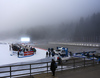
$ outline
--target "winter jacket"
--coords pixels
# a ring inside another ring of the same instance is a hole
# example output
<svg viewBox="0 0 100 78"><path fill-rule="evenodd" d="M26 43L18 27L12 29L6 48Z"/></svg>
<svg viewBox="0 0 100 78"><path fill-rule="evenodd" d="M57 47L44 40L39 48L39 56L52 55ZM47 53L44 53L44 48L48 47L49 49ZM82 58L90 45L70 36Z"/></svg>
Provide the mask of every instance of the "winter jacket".
<svg viewBox="0 0 100 78"><path fill-rule="evenodd" d="M55 65L55 61L52 61L51 64L50 69L51 71L55 71L56 69Z"/></svg>

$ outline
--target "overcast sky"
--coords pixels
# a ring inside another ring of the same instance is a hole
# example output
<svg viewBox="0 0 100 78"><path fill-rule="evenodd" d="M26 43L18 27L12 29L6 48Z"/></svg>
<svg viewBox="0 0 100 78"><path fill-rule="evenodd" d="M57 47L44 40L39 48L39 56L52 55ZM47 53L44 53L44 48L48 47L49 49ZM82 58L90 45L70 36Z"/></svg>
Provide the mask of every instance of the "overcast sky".
<svg viewBox="0 0 100 78"><path fill-rule="evenodd" d="M0 32L4 32L8 30L16 30L18 28L30 27L33 26L33 27L38 26L54 24L58 24L62 22L73 20L79 19L81 17L86 17L94 13L100 12L100 0L0 0Z"/></svg>

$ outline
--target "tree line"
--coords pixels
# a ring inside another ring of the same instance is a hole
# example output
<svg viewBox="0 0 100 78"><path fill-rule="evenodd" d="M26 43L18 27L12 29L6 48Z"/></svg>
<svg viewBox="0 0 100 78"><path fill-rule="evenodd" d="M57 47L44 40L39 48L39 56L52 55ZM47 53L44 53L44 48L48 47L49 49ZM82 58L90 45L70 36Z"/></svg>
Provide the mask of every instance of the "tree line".
<svg viewBox="0 0 100 78"><path fill-rule="evenodd" d="M100 13L94 13L93 15L89 16L86 18L81 17L79 21L78 22L64 23L59 24L59 26L42 26L33 28L29 28L27 31L27 36L28 34L31 38L31 39L35 40L42 39L50 40L61 41L72 41L76 42L74 41L79 42L77 41L82 42L100 42Z"/></svg>

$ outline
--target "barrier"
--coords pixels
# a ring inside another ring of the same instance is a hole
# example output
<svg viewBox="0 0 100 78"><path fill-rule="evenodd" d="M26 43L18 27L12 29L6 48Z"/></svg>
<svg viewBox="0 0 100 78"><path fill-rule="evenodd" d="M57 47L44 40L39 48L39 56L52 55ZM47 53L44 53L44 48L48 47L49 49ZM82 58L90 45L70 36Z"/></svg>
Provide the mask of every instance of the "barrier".
<svg viewBox="0 0 100 78"><path fill-rule="evenodd" d="M29 76L31 77L32 75L37 74L43 73L47 73L51 72L50 69L50 65L51 61L47 62L36 63L26 64L17 65L7 66L0 66L0 77L11 77L9 78L14 77ZM61 64L57 66L57 70L55 71L61 71L65 70L74 69L76 68L89 66L93 65L93 66L99 63L95 62L94 58L93 60L86 60L85 58L83 59L71 59L66 62L62 62Z"/></svg>
<svg viewBox="0 0 100 78"><path fill-rule="evenodd" d="M79 42L74 43L76 42L69 42L65 43L61 42L49 42L49 44L61 44L66 45L79 46L83 46L96 47L100 47L100 44L98 43L91 43Z"/></svg>

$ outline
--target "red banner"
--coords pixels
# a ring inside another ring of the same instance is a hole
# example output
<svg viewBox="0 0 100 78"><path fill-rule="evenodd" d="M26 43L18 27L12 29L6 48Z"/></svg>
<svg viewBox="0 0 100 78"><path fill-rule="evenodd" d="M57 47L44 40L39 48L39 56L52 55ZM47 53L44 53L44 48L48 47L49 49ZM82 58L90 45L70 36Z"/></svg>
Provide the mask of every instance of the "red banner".
<svg viewBox="0 0 100 78"><path fill-rule="evenodd" d="M24 56L34 55L33 54L35 53L32 51L26 51L28 52L24 52Z"/></svg>

